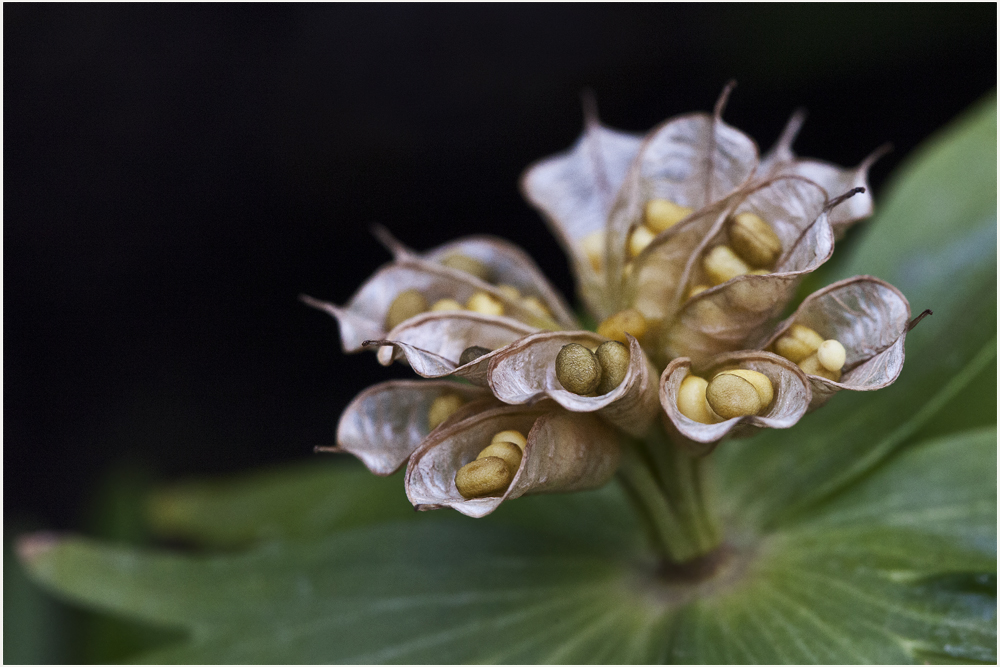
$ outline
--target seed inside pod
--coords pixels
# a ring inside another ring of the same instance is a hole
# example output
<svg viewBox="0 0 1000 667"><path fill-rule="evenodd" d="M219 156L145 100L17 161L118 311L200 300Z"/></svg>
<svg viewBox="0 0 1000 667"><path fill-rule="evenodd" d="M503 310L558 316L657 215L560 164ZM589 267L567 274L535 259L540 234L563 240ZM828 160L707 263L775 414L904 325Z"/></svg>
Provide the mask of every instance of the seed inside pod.
<svg viewBox="0 0 1000 667"><path fill-rule="evenodd" d="M597 348L595 355L602 369L601 378L597 388L597 394L605 394L619 386L628 372L630 360L630 352L628 346L616 341L606 341Z"/></svg>
<svg viewBox="0 0 1000 667"><path fill-rule="evenodd" d="M490 274L490 270L488 266L480 261L462 254L457 253L446 256L441 262L444 266L470 274L484 281L488 281Z"/></svg>
<svg viewBox="0 0 1000 667"><path fill-rule="evenodd" d="M497 289L503 296L511 300L515 301L519 299L521 295L520 290L515 286L507 284L497 284Z"/></svg>
<svg viewBox="0 0 1000 667"><path fill-rule="evenodd" d="M478 291L473 294L466 303L466 308L472 311L489 315L503 315L504 311L502 303L497 299L486 292Z"/></svg>
<svg viewBox="0 0 1000 667"><path fill-rule="evenodd" d="M729 374L737 376L751 383L757 392L761 403L761 411L770 405L774 396L773 384L765 374L756 371L745 369L731 369L718 374L718 375Z"/></svg>
<svg viewBox="0 0 1000 667"><path fill-rule="evenodd" d="M595 391L600 383L602 373L600 365L595 355L587 348L582 345L572 343L562 347L556 358L555 365L557 378L566 390L579 395L585 395Z"/></svg>
<svg viewBox="0 0 1000 667"><path fill-rule="evenodd" d="M457 489L464 498L468 499L502 494L509 486L513 476L507 464L503 459L491 456L473 461L461 467L456 473L455 482Z"/></svg>
<svg viewBox="0 0 1000 667"><path fill-rule="evenodd" d="M428 310L428 303L425 297L421 293L414 289L408 289L399 293L390 305L387 311L385 322L386 329L390 330L406 320Z"/></svg>
<svg viewBox="0 0 1000 667"><path fill-rule="evenodd" d="M428 429L432 430L442 423L466 402L460 395L453 393L445 393L438 397L432 402L428 412Z"/></svg>
<svg viewBox="0 0 1000 667"><path fill-rule="evenodd" d="M702 284L698 284L691 287L688 292L687 298L690 298L710 288L710 286Z"/></svg>
<svg viewBox="0 0 1000 667"><path fill-rule="evenodd" d="M644 226L640 225L634 229L629 239L629 244L628 248L630 257L635 258L647 247L648 247L655 237L654 233Z"/></svg>
<svg viewBox="0 0 1000 667"><path fill-rule="evenodd" d="M542 317L549 318L552 316L551 311L539 297L535 296L528 296L520 300L520 305L534 314Z"/></svg>
<svg viewBox="0 0 1000 667"><path fill-rule="evenodd" d="M740 275L748 274L751 269L740 257L735 254L731 248L725 245L720 245L712 248L703 258L702 265L706 275L714 285L719 285Z"/></svg>
<svg viewBox="0 0 1000 667"><path fill-rule="evenodd" d="M706 399L706 391L709 383L703 378L693 375L688 375L682 382L677 395L677 406L681 414L699 423L712 424L718 421L713 413Z"/></svg>
<svg viewBox="0 0 1000 667"><path fill-rule="evenodd" d="M463 366L493 351L491 349L479 346L472 346L465 349L461 354L459 360L459 366Z"/></svg>
<svg viewBox="0 0 1000 667"><path fill-rule="evenodd" d="M772 266L782 252L782 245L780 240L768 223L753 213L746 212L735 215L730 219L729 234L730 244L737 254L752 267L761 268Z"/></svg>
<svg viewBox="0 0 1000 667"><path fill-rule="evenodd" d="M657 234L666 230L682 220L693 212L692 208L679 205L666 199L652 199L647 202L645 209L645 225L652 231Z"/></svg>
<svg viewBox="0 0 1000 667"><path fill-rule="evenodd" d="M835 382L839 382L841 378L842 374L840 370L831 371L824 367L820 362L817 353L813 353L798 363L798 365L802 371L809 375L814 375L822 377Z"/></svg>
<svg viewBox="0 0 1000 667"><path fill-rule="evenodd" d="M581 249L595 272L600 272L602 269L605 250L605 236L603 230L599 230L589 234L581 239L580 244Z"/></svg>
<svg viewBox="0 0 1000 667"><path fill-rule="evenodd" d="M797 364L816 351L823 342L822 336L812 329L803 325L793 324L786 333L775 342L774 347L776 353Z"/></svg>
<svg viewBox="0 0 1000 667"><path fill-rule="evenodd" d="M636 309L625 309L609 317L599 324L597 332L600 336L626 344L628 340L624 334L628 333L638 339L642 339L648 331L648 323L644 316Z"/></svg>
<svg viewBox="0 0 1000 667"><path fill-rule="evenodd" d="M523 452L516 444L506 441L502 441L489 445L480 452L476 459L481 459L489 457L494 457L502 459L507 465L512 474L516 474L523 457Z"/></svg>
<svg viewBox="0 0 1000 667"><path fill-rule="evenodd" d="M838 341L834 339L830 339L823 342L818 348L816 352L818 360L823 367L830 371L840 371L846 362L846 351L843 345Z"/></svg>
<svg viewBox="0 0 1000 667"><path fill-rule="evenodd" d="M431 306L430 310L435 312L440 311L450 311L463 310L463 306L459 302L454 299L449 298L445 298L437 301Z"/></svg>
<svg viewBox="0 0 1000 667"><path fill-rule="evenodd" d="M723 373L715 376L706 388L706 398L713 411L724 419L729 419L758 414L763 407L757 390L751 382L736 375Z"/></svg>
<svg viewBox="0 0 1000 667"><path fill-rule="evenodd" d="M508 442L516 445L523 451L527 444L525 436L520 431L514 430L505 430L494 435L491 441L491 445L502 442Z"/></svg>

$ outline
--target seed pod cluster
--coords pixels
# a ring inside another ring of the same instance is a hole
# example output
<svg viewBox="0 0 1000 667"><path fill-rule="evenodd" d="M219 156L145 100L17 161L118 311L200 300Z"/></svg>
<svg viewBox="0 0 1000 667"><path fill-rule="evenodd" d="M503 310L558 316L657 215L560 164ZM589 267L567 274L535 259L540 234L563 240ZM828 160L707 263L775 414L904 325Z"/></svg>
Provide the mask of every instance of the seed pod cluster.
<svg viewBox="0 0 1000 667"><path fill-rule="evenodd" d="M721 244L713 247L702 257L702 268L705 275L712 285L718 285L741 275L764 275L769 273L782 252L782 243L769 224L756 214L748 212L734 214L727 220L728 244ZM702 284L692 286L688 294L688 298L709 287Z"/></svg>
<svg viewBox="0 0 1000 667"><path fill-rule="evenodd" d="M630 353L627 346L617 341L605 341L595 351L576 343L571 343L562 347L555 360L556 377L566 390L578 395L605 394L619 386L627 374L630 361Z"/></svg>
<svg viewBox="0 0 1000 667"><path fill-rule="evenodd" d="M678 393L677 404L679 411L688 418L701 423L710 424L741 417L762 414L772 404L774 397L774 389L771 380L763 373L745 369L730 369L716 374L710 382L696 375L688 375L682 382Z"/></svg>
<svg viewBox="0 0 1000 667"><path fill-rule="evenodd" d="M495 434L488 445L480 451L475 460L461 467L456 473L455 483L461 495L467 499L489 496L501 495L506 491L520 466L526 441L523 434L515 430L505 430Z"/></svg>
<svg viewBox="0 0 1000 667"><path fill-rule="evenodd" d="M843 345L835 339L827 339L811 328L798 324L793 324L786 333L777 339L771 347L778 354L797 364L805 373L822 377L835 382L841 379L843 368L846 362L846 351Z"/></svg>

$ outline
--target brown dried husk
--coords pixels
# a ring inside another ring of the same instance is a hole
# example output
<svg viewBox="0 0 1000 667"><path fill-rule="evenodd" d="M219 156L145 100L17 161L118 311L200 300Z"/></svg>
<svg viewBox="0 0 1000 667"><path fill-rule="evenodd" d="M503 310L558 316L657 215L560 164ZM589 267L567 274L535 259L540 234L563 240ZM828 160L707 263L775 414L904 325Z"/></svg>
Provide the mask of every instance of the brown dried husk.
<svg viewBox="0 0 1000 667"><path fill-rule="evenodd" d="M390 365L394 360L405 358L413 370L422 377L433 378L456 375L482 386L486 384L487 365L502 347L539 330L510 318L482 314L469 311L443 311L425 313L409 319L392 330L384 340L368 342L372 345L379 345L378 360L382 365ZM471 346L480 346L494 351L460 367L458 362L463 351Z"/></svg>
<svg viewBox="0 0 1000 667"><path fill-rule="evenodd" d="M609 480L616 470L620 456L619 436L593 415L566 412L548 401L532 406L508 406L487 410L441 427L433 432L410 458L406 474L406 494L418 511L450 507L468 516L481 517L490 513L505 501L529 494L575 491L596 488ZM509 487L502 496L466 499L459 493L454 481L457 471L476 457L498 431L513 429L526 434L527 440L521 464Z"/></svg>
<svg viewBox="0 0 1000 667"><path fill-rule="evenodd" d="M431 431L428 427L428 412L433 401L444 394L458 394L468 402L438 428L442 428L471 408L480 411L497 403L485 389L453 381L394 380L374 385L359 394L347 407L341 416L337 429L337 446L322 451L349 453L358 458L375 475L388 476L400 469L413 452Z"/></svg>
<svg viewBox="0 0 1000 667"><path fill-rule="evenodd" d="M781 323L773 334L760 345L761 349L768 348L795 323L814 329L825 339L835 339L844 345L847 356L841 379L838 383L816 375L808 375L812 391L811 409L818 408L839 390L872 391L891 385L902 370L904 359L904 343L911 314L908 302L904 295L890 284L872 276L857 276L831 284L807 297L792 316Z"/></svg>
<svg viewBox="0 0 1000 667"><path fill-rule="evenodd" d="M693 251L680 281L685 294L691 285L710 282L704 277L701 260L707 249L726 241L725 216L753 211L768 222L782 242L783 250L771 273L764 275L743 275L704 291L683 302L674 321L665 320L657 331L658 340L654 345L655 355L663 362L682 356L690 357L696 364L704 363L715 354L747 348L764 325L774 319L791 299L800 280L828 260L834 249L833 234L828 222L825 192L814 183L797 177L784 177L758 185L740 196L739 200Z"/></svg>
<svg viewBox="0 0 1000 667"><path fill-rule="evenodd" d="M795 364L775 354L761 351L740 351L718 355L708 365L694 367L694 373L710 381L719 371L740 368L761 372L771 380L774 390L774 399L764 414L729 419L716 424L702 424L682 415L677 406L677 397L681 383L692 371L691 360L684 357L672 360L661 375L659 398L668 419L669 429L679 443L694 454L708 454L722 438L746 436L761 428L790 428L807 412L811 396L807 377Z"/></svg>
<svg viewBox="0 0 1000 667"><path fill-rule="evenodd" d="M556 376L555 359L564 344L578 343L592 350L607 340L596 334L580 330L580 332L544 332L525 337L499 352L490 363L488 374L489 385L497 399L509 404L533 403L544 398L550 398L567 410L574 412L594 412L604 420L630 435L641 436L646 432L659 412L656 371L633 336L627 335L630 354L629 367L625 377L619 386L603 395L582 396L564 389Z"/></svg>

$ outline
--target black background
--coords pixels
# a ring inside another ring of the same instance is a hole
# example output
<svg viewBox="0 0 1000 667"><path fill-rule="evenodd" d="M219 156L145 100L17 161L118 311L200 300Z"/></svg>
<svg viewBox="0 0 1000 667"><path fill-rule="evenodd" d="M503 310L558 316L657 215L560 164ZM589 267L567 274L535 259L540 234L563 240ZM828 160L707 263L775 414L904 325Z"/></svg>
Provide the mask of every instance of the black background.
<svg viewBox="0 0 1000 667"><path fill-rule="evenodd" d="M531 161L569 147L581 129L580 91L593 88L606 124L640 132L676 113L710 109L727 79L738 79L725 119L769 147L793 109L805 105L811 114L796 147L802 154L853 165L886 140L897 148L871 172L876 199L886 176L915 145L996 85L996 5L775 5L514 6L298 5L4 5L4 517L26 517L57 528L75 527L108 470L126 463L165 479L235 470L311 456L312 445L331 444L338 413L357 392L379 379L406 375L405 368L382 369L370 354L342 356L333 320L296 302L301 291L342 304L387 256L367 231L379 221L418 250L466 233L495 233L522 245L565 293L573 293L566 262L536 214L520 199L516 178Z"/></svg>

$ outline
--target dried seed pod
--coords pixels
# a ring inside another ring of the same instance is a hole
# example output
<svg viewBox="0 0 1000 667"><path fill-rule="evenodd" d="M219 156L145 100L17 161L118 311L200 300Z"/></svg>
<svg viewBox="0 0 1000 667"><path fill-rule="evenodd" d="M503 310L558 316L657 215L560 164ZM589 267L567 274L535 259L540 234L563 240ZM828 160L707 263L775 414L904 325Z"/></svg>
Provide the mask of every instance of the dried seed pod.
<svg viewBox="0 0 1000 667"><path fill-rule="evenodd" d="M473 294L466 303L466 308L471 311L483 314L499 316L504 314L504 307L500 300L485 292L480 291Z"/></svg>
<svg viewBox="0 0 1000 667"><path fill-rule="evenodd" d="M707 424L717 423L720 419L712 410L707 401L706 394L708 383L706 379L693 375L688 375L682 381L677 394L677 407L681 414L697 422Z"/></svg>
<svg viewBox="0 0 1000 667"><path fill-rule="evenodd" d="M430 309L432 312L451 311L463 310L463 306L457 301L451 298L445 298L437 301L432 305Z"/></svg>
<svg viewBox="0 0 1000 667"><path fill-rule="evenodd" d="M645 317L636 309L625 309L614 314L600 323L597 330L598 335L626 344L628 333L640 340L646 335L649 327Z"/></svg>
<svg viewBox="0 0 1000 667"><path fill-rule="evenodd" d="M818 348L816 352L817 358L820 364L829 371L840 371L843 367L846 361L846 351L843 345L838 341L834 339L830 339L823 342Z"/></svg>
<svg viewBox="0 0 1000 667"><path fill-rule="evenodd" d="M523 452L528 440L520 431L509 429L496 433L491 440L491 444L506 443L510 443L516 445Z"/></svg>
<svg viewBox="0 0 1000 667"><path fill-rule="evenodd" d="M666 199L651 199L646 204L644 218L645 225L656 234L663 232L693 213L693 208L679 205Z"/></svg>
<svg viewBox="0 0 1000 667"><path fill-rule="evenodd" d="M428 429L432 430L442 423L450 416L456 412L466 401L463 397L455 393L446 393L438 397L432 402L428 412Z"/></svg>
<svg viewBox="0 0 1000 667"><path fill-rule="evenodd" d="M459 358L459 366L464 366L474 361L479 358L492 352L489 348L478 346L471 346L463 350Z"/></svg>
<svg viewBox="0 0 1000 667"><path fill-rule="evenodd" d="M712 248L704 257L702 261L702 268L713 285L718 285L726 282L738 276L747 274L751 269L740 257L735 254L731 248L725 245L719 245Z"/></svg>
<svg viewBox="0 0 1000 667"><path fill-rule="evenodd" d="M399 293L392 302L388 309L385 319L385 328L390 331L403 322L415 316L428 310L428 303L424 295L414 289L408 289Z"/></svg>
<svg viewBox="0 0 1000 667"><path fill-rule="evenodd" d="M782 253L782 242L767 222L754 213L744 212L735 215L730 219L729 234L730 244L735 252L753 268L771 267Z"/></svg>
<svg viewBox="0 0 1000 667"><path fill-rule="evenodd" d="M559 381L566 390L579 395L584 395L595 391L600 383L602 372L600 364L595 356L588 348L572 342L562 347L555 360L556 375Z"/></svg>
<svg viewBox="0 0 1000 667"><path fill-rule="evenodd" d="M762 408L760 397L754 385L747 380L738 376L730 374L720 374L715 376L706 388L706 398L713 411L725 419L731 419L758 414Z"/></svg>
<svg viewBox="0 0 1000 667"><path fill-rule="evenodd" d="M793 362L798 363L816 351L823 342L824 338L811 328L798 324L793 324L788 330L786 334L777 339L773 345L775 352Z"/></svg>
<svg viewBox="0 0 1000 667"><path fill-rule="evenodd" d="M456 253L447 256L441 260L441 264L450 268L470 274L483 281L488 281L490 277L490 269L484 263L463 254Z"/></svg>
<svg viewBox="0 0 1000 667"><path fill-rule="evenodd" d="M455 476L455 485L462 496L467 499L501 495L509 486L513 476L507 464L503 459L495 457L489 457L481 459L477 459L465 465L458 470Z"/></svg>
<svg viewBox="0 0 1000 667"><path fill-rule="evenodd" d="M507 465L511 473L512 478L517 471L523 458L523 450L516 444L506 441L492 443L482 450L476 458L481 459L489 457L494 457L502 459Z"/></svg>
<svg viewBox="0 0 1000 667"><path fill-rule="evenodd" d="M594 354L601 367L601 379L597 389L597 394L605 394L619 386L624 379L629 369L630 356L628 347L616 341L606 341L599 346Z"/></svg>

